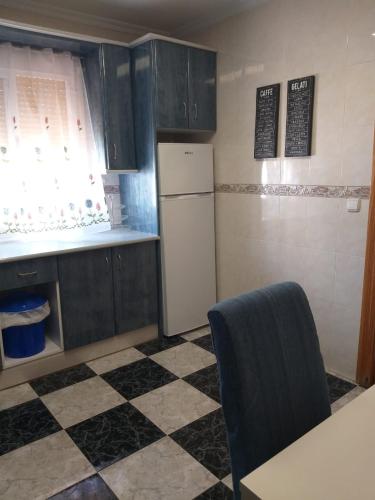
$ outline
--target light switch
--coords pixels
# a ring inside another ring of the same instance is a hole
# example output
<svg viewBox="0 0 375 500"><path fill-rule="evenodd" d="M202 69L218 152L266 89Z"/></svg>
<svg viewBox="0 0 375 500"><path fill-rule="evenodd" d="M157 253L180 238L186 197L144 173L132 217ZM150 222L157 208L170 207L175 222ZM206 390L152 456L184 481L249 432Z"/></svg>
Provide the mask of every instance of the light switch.
<svg viewBox="0 0 375 500"><path fill-rule="evenodd" d="M350 212L359 212L361 208L361 201L360 199L350 198L348 199L347 200L347 211Z"/></svg>

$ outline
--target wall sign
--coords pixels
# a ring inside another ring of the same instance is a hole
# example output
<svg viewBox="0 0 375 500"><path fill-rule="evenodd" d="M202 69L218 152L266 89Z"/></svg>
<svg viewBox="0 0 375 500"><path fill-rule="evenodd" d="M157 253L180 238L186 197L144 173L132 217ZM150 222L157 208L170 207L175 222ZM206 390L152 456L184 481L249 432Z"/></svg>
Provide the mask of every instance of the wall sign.
<svg viewBox="0 0 375 500"><path fill-rule="evenodd" d="M277 156L277 144L278 132L279 110L280 84L274 84L258 88L257 87L256 106L255 141L254 150L254 159L273 158Z"/></svg>
<svg viewBox="0 0 375 500"><path fill-rule="evenodd" d="M285 157L311 156L311 142L314 96L314 90L315 76L308 76L308 77L296 79L288 81L287 113L285 147Z"/></svg>

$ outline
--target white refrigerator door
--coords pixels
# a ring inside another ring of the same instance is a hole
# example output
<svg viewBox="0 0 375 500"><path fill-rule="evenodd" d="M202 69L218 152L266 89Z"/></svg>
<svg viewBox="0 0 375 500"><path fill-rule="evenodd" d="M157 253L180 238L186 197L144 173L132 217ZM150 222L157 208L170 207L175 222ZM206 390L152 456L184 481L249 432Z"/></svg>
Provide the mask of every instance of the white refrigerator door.
<svg viewBox="0 0 375 500"><path fill-rule="evenodd" d="M209 309L216 301L215 237L214 224L214 194L202 195L188 195L179 197L161 198L162 266L164 321L164 334L170 336L191 330L207 324L207 313Z"/></svg>
<svg viewBox="0 0 375 500"><path fill-rule="evenodd" d="M158 148L159 180L159 193L161 196L168 195L213 192L213 147L209 144L188 144L166 143L159 143Z"/></svg>

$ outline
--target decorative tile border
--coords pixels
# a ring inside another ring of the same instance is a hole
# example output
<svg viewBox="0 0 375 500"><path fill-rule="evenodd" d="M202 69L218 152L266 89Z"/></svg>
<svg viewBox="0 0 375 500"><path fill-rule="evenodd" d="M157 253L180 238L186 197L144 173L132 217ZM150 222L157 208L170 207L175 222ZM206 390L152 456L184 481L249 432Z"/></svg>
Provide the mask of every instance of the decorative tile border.
<svg viewBox="0 0 375 500"><path fill-rule="evenodd" d="M220 193L252 194L261 195L288 196L320 197L325 198L355 198L368 199L370 194L370 186L338 186L316 185L275 184L215 184L215 192Z"/></svg>

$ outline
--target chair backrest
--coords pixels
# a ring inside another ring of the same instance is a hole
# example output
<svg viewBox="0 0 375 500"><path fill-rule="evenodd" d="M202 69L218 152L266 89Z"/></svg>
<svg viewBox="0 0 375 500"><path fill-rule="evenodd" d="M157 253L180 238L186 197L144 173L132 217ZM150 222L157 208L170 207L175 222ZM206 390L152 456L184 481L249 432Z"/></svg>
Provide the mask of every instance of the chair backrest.
<svg viewBox="0 0 375 500"><path fill-rule="evenodd" d="M262 464L325 419L331 414L326 377L314 321L307 298L302 288L296 283L286 282L261 289L218 303L208 313L219 370L221 398L227 430L231 459L235 498L239 498L239 482L241 478Z"/></svg>

